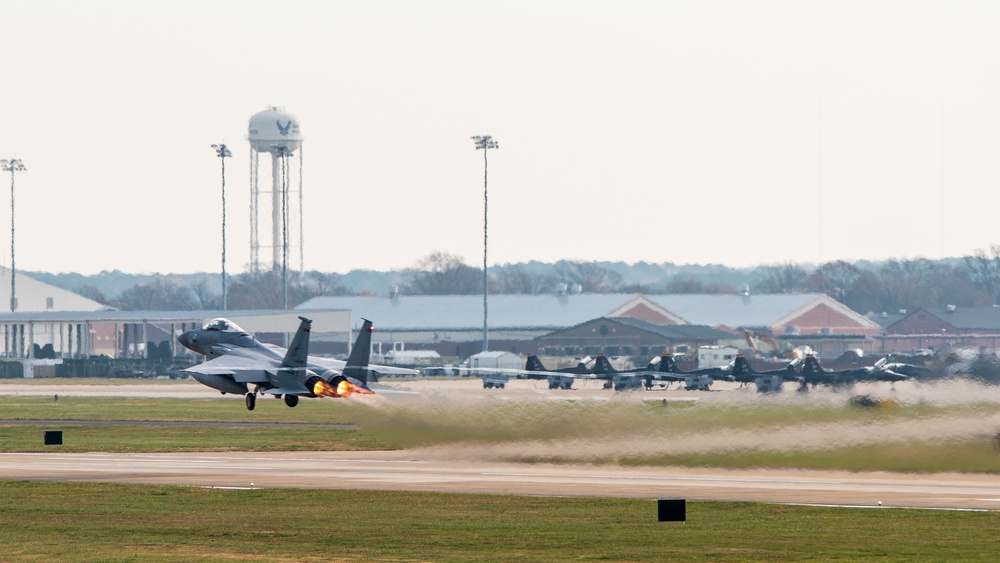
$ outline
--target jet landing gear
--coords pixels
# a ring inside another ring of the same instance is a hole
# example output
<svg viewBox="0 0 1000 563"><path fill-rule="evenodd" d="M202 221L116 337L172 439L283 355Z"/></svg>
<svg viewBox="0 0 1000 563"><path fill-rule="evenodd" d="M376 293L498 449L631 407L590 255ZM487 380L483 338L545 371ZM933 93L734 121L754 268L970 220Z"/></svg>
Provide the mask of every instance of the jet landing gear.
<svg viewBox="0 0 1000 563"><path fill-rule="evenodd" d="M299 398L297 395L285 394L284 399L285 404L289 407L294 407L298 404Z"/></svg>
<svg viewBox="0 0 1000 563"><path fill-rule="evenodd" d="M245 398L246 408L250 411L254 411L256 400L256 393L246 393Z"/></svg>

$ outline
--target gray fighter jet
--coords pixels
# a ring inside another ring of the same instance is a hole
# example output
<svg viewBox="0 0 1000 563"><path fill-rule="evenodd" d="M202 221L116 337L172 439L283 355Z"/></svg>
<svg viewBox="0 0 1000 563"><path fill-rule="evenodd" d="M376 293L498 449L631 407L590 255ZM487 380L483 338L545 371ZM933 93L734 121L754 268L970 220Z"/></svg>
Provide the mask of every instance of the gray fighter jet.
<svg viewBox="0 0 1000 563"><path fill-rule="evenodd" d="M245 395L247 410L254 410L257 395L261 393L271 394L283 399L288 407L297 406L300 397L344 397L354 394L375 394L368 386L369 381L376 381L376 371L416 374L415 370L369 365L372 322L365 320L347 362L308 356L308 347L312 320L300 316L301 323L288 349L264 344L256 340L236 324L226 319L213 319L201 328L183 333L178 339L183 346L208 358L206 362L184 369L199 382L222 392Z"/></svg>

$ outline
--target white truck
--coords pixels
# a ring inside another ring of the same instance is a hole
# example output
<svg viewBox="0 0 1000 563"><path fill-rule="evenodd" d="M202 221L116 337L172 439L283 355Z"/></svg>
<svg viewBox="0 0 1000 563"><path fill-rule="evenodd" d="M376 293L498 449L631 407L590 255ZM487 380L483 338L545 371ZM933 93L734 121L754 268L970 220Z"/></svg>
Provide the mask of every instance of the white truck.
<svg viewBox="0 0 1000 563"><path fill-rule="evenodd" d="M484 389L499 388L504 388L510 377L510 370L521 370L523 361L519 355L508 352L493 352L487 351L470 356L468 361L469 373L482 377Z"/></svg>

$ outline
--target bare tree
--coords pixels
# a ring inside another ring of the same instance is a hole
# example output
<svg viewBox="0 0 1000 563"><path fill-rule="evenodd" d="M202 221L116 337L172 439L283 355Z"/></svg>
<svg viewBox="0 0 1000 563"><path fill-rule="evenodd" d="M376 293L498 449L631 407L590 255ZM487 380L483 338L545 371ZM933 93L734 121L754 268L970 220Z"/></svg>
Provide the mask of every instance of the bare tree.
<svg viewBox="0 0 1000 563"><path fill-rule="evenodd" d="M88 284L75 291L80 295L93 300L104 305L109 305L110 303L101 290L94 285Z"/></svg>
<svg viewBox="0 0 1000 563"><path fill-rule="evenodd" d="M495 268L495 273L491 278L491 291L502 294L519 294L534 295L554 292L557 284L556 277L551 274L537 274L529 271L520 265Z"/></svg>
<svg viewBox="0 0 1000 563"><path fill-rule="evenodd" d="M348 292L341 282L339 274L333 273L324 273L314 270L305 273L305 278L304 282L307 290L311 291L315 296L330 295L346 295Z"/></svg>
<svg viewBox="0 0 1000 563"><path fill-rule="evenodd" d="M763 266L756 269L755 273L761 277L757 285L758 293L790 293L801 292L806 289L806 280L809 274L802 267L791 263L774 266Z"/></svg>
<svg viewBox="0 0 1000 563"><path fill-rule="evenodd" d="M578 285L586 293L613 293L621 290L623 279L621 275L614 271L593 262L578 262L560 261L555 266L556 275L565 283Z"/></svg>
<svg viewBox="0 0 1000 563"><path fill-rule="evenodd" d="M150 311L189 310L195 309L195 303L190 290L185 287L158 278L144 284L139 284L123 291L111 304L117 308L125 310L146 310Z"/></svg>
<svg viewBox="0 0 1000 563"><path fill-rule="evenodd" d="M204 310L213 309L222 309L222 304L221 295L217 295L208 288L209 284L208 279L203 278L193 287L192 291L200 309Z"/></svg>
<svg viewBox="0 0 1000 563"><path fill-rule="evenodd" d="M1000 304L1000 245L991 245L989 254L979 248L974 255L964 257L965 266L969 279L982 293L987 304Z"/></svg>
<svg viewBox="0 0 1000 563"><path fill-rule="evenodd" d="M481 293L483 289L482 270L467 265L457 256L442 252L435 251L418 261L415 267L407 271L410 282L406 284L406 288L409 293L421 295L464 295Z"/></svg>

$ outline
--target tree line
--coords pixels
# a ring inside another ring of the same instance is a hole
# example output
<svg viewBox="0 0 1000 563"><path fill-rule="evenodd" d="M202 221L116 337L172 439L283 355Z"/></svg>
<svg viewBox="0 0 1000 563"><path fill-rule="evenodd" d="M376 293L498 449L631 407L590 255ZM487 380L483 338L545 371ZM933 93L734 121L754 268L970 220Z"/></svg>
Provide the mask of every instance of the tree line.
<svg viewBox="0 0 1000 563"><path fill-rule="evenodd" d="M522 264L491 266L486 281L491 294L628 293L663 294L737 294L748 290L755 294L823 292L861 314L922 307L967 306L988 306L1000 303L1000 244L958 259L932 260L922 258L886 260L880 263L833 261L814 266L792 263L760 266L743 270L720 268L731 281L723 282L683 270L643 284L632 281L604 262L562 261L551 264ZM205 275L198 283L185 285L166 275L130 287L108 299L94 284L75 289L77 293L121 310L221 310L222 296L212 291L217 278ZM414 266L401 272L402 281L396 289L408 295L455 295L483 293L483 270L454 255L436 251L418 260ZM227 308L239 310L283 308L286 290L277 270L231 275L227 294ZM287 285L288 307L294 307L316 296L358 294L346 288L338 274L309 271L302 275L292 274Z"/></svg>

